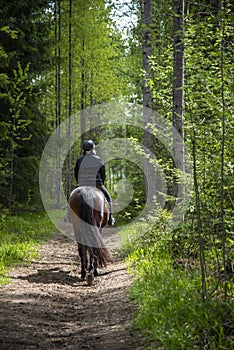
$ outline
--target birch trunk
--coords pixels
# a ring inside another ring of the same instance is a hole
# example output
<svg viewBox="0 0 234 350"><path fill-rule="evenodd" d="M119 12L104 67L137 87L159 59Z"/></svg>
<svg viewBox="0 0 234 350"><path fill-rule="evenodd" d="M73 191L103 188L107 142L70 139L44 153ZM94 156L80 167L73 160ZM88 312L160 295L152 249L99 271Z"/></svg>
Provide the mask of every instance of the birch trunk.
<svg viewBox="0 0 234 350"><path fill-rule="evenodd" d="M152 54L152 0L141 0L142 31L142 67L143 73L142 86L143 108L143 114L144 136L144 145L146 149L146 154L150 156L150 152L154 153L154 141L150 126L151 120L152 98L150 86L150 81L151 69L150 58ZM154 170L152 164L150 164L147 158L145 158L143 166L145 177L145 189L146 197L150 205L153 205L153 197L148 191L149 186L154 180Z"/></svg>

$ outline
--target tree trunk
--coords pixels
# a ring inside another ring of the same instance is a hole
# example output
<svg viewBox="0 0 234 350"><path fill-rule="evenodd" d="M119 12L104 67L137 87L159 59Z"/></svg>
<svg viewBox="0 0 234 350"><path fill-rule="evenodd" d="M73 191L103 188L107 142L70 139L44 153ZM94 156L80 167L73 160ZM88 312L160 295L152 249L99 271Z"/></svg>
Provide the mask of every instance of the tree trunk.
<svg viewBox="0 0 234 350"><path fill-rule="evenodd" d="M70 175L71 171L70 166L70 149L71 145L70 144L71 128L72 108L72 0L70 0L69 3L69 54L68 65L69 77L68 81L69 89L69 93L68 114L67 135L67 158L66 171L67 193L67 197L68 197L71 191L71 179Z"/></svg>
<svg viewBox="0 0 234 350"><path fill-rule="evenodd" d="M61 198L61 193L60 189L61 183L60 158L60 133L61 111L61 101L60 95L61 91L60 74L61 48L60 50L61 36L61 7L60 0L55 1L55 38L56 42L55 55L57 61L56 68L56 82L55 86L56 90L56 131L57 141L56 164L56 207L60 207Z"/></svg>
<svg viewBox="0 0 234 350"><path fill-rule="evenodd" d="M142 84L143 106L143 114L144 136L144 146L146 147L146 151L150 158L150 153L154 153L154 141L150 126L151 120L152 98L150 86L150 81L151 69L150 58L152 54L152 0L141 0L142 31L142 67L143 73ZM150 164L148 159L145 157L143 166L145 177L145 189L146 197L150 205L153 205L153 193L151 198L150 194L148 191L149 185L154 179L154 170L152 164ZM149 110L145 109L149 107Z"/></svg>
<svg viewBox="0 0 234 350"><path fill-rule="evenodd" d="M221 72L221 90L222 106L221 129L221 163L220 198L220 204L221 220L222 242L222 255L223 259L224 281L224 298L227 298L228 283L227 272L227 257L226 240L225 219L224 196L224 176L225 172L224 168L225 164L225 138L226 124L225 111L226 107L224 89L225 80L224 77L224 67L225 61L224 63L225 37L225 32L224 19L222 19L220 23L221 30L222 34L221 47L220 46L221 56L220 68ZM221 11L225 12L225 2L222 2L222 6Z"/></svg>
<svg viewBox="0 0 234 350"><path fill-rule="evenodd" d="M9 212L11 215L12 210L13 194L14 176L14 162L15 144L14 136L15 124L15 116L13 116L12 124L11 137L11 152L10 169L10 187L8 201L8 206Z"/></svg>
<svg viewBox="0 0 234 350"><path fill-rule="evenodd" d="M183 35L184 13L184 0L174 0L174 60L173 83L173 112L172 110L173 118L173 144L172 148L174 164L174 169L180 171L184 171L184 147L183 142L184 138L183 121L183 115L184 95L183 91L184 85L184 52ZM176 197L183 197L183 193L178 194L178 187L177 182L178 178L176 175L174 179L173 190L173 195Z"/></svg>
<svg viewBox="0 0 234 350"><path fill-rule="evenodd" d="M143 101L143 106L145 107L152 108L152 99L149 82L150 76L150 57L152 54L152 32L151 28L152 22L152 0L142 0L141 2L142 20L142 28L143 26L142 35L142 57L143 79L142 83Z"/></svg>
<svg viewBox="0 0 234 350"><path fill-rule="evenodd" d="M86 96L85 85L85 61L84 57L85 53L85 41L83 37L82 45L83 57L82 56L81 67L82 70L81 75L81 115L80 119L81 133L81 143L84 141L85 137L86 124L85 111L85 105L86 107L85 100Z"/></svg>

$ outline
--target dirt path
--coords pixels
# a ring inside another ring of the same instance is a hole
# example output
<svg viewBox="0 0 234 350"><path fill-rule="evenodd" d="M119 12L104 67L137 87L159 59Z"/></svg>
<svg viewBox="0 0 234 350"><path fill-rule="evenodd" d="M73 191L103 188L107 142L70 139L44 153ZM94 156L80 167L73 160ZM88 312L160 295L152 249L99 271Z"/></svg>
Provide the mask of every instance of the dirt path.
<svg viewBox="0 0 234 350"><path fill-rule="evenodd" d="M113 350L134 349L141 350L145 348L139 341L137 334L131 331L131 324L133 312L133 307L126 297L126 293L130 285L130 279L127 273L125 264L117 258L115 263L104 269L99 270L100 274L95 280L94 284L90 287L84 282L79 280L80 268L76 244L64 236L57 235L39 249L40 259L33 261L29 267L22 267L12 270L10 274L12 279L10 284L1 289L0 302L0 350L40 349L51 350L70 349L75 350L88 349ZM119 237L114 235L108 238L107 245L115 254L119 245Z"/></svg>

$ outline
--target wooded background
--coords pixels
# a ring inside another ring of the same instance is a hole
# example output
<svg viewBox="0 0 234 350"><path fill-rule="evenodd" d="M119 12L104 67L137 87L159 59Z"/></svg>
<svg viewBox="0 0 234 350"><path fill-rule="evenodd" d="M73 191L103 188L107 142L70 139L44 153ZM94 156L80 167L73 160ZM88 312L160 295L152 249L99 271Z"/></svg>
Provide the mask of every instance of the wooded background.
<svg viewBox="0 0 234 350"><path fill-rule="evenodd" d="M184 221L173 235L174 250L185 251L189 254L199 254L202 268L204 298L214 290L207 291L204 250L215 262L217 284L225 273L225 296L228 292L227 283L233 257L233 221L232 216L234 204L233 163L233 24L233 4L229 1L206 0L192 1L173 0L147 1L61 0L53 1L43 0L5 1L0 1L0 117L1 135L0 182L1 186L0 199L1 208L13 213L22 210L40 210L41 204L38 181L40 158L45 145L52 131L63 121L71 119L73 114L97 104L114 100L132 102L151 108L169 121L179 133L188 147L193 160L194 195ZM107 165L110 180L108 187L114 192L114 184L117 168L119 177L129 178L135 189L133 201L128 209L128 220L144 206L145 190L141 172L131 162L121 163L117 161ZM127 138L133 137L162 158L162 167L167 175L169 195L176 198L178 177L171 158L151 135L129 127L124 131ZM73 172L74 163L81 151L80 145L82 140L78 140L77 144L67 158L64 167L64 185L68 194L74 185ZM91 138L97 143L112 137L123 137L122 127L114 125L110 131L110 126L84 134L81 138ZM181 149L181 170L183 170L183 149ZM123 212L118 218L125 221ZM173 147L180 147L174 143Z"/></svg>

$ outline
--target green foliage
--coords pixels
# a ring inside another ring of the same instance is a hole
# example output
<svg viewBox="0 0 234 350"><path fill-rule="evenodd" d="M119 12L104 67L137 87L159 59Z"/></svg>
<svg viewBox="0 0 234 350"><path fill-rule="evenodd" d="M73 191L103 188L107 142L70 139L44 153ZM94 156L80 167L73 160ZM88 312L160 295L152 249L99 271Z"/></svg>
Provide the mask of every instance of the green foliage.
<svg viewBox="0 0 234 350"><path fill-rule="evenodd" d="M157 210L159 211L154 211L150 214L149 214L145 220L133 225L128 225L129 229L125 229L123 233L124 238L122 248L125 254L130 254L138 249L142 252L145 250L141 248L146 246L146 249L151 246L158 242L158 250L160 246L163 254L165 253L170 254L170 245L168 245L171 239L171 234L166 233L166 227L168 223L171 218L171 213L166 210Z"/></svg>
<svg viewBox="0 0 234 350"><path fill-rule="evenodd" d="M231 93L233 82L233 44L230 39L231 18L227 3L226 12L219 12L217 16L212 15L197 19L191 16L186 24L185 31L185 74L185 98L186 102L185 127L187 145L191 148L195 148L196 158L196 169L200 206L200 223L198 223L197 210L198 205L191 205L184 227L179 233L178 238L182 250L186 247L198 245L198 224L204 246L206 263L208 293L217 293L222 295L223 281L223 274L226 270L226 279L230 280L230 263L234 258L232 249L233 241L233 219L231 215L233 208L232 194L233 190L233 160L230 152L233 147L233 110ZM222 146L224 150L224 167L222 170ZM185 240L181 231L188 233ZM223 130L226 134L222 141ZM232 293L228 286L228 294ZM221 209L223 204L224 214ZM225 255L226 262L223 261ZM216 280L216 288L214 285Z"/></svg>
<svg viewBox="0 0 234 350"><path fill-rule="evenodd" d="M195 17L193 14L187 18L185 26L185 125L186 145L190 153L196 140L197 175L201 205L201 215L202 227L199 227L195 197L192 198L185 220L174 232L165 234L165 222L170 218L164 213L156 213L154 224L147 232L145 225L132 229L135 233L127 232L128 237L124 245L124 252L129 254L130 270L135 279L129 295L137 304L135 327L140 329L153 349L229 349L233 348L233 283L233 220L232 216L233 208L233 154L233 117L232 105L233 75L233 45L230 39L231 27L231 17L228 10L224 13L219 13L219 23L216 16ZM172 48L169 40L164 45L155 48L152 60L152 79L150 83L156 109L169 118L171 111L170 99L172 68ZM198 228L201 229L202 241L205 251L206 282L208 297L206 301L201 301L202 287L201 283L199 239ZM221 178L221 139L223 124L223 114L225 122L225 131L224 174ZM224 198L225 215L224 219L225 235L225 253L224 250L224 238L221 225L222 221L221 204L221 182L224 181ZM224 289L225 283L228 297L225 301ZM226 266L222 265L224 253L226 257ZM222 53L222 39L225 42ZM225 98L222 99L222 86Z"/></svg>
<svg viewBox="0 0 234 350"><path fill-rule="evenodd" d="M3 207L16 208L18 204L25 203L25 197L29 198L29 191L35 203L40 206L37 178L33 176L26 184L18 181L27 177L27 174L32 173L29 169L34 169L38 165L38 161L48 130L45 120L46 116L41 114L39 110L39 103L45 89L43 74L48 67L52 66L51 57L51 12L47 9L52 5L46 0L24 2L12 1L0 5L0 39L1 43L0 58L1 91L0 96L0 124L1 128L0 149L1 153L0 164L1 177L0 175L1 189L0 202Z"/></svg>
<svg viewBox="0 0 234 350"><path fill-rule="evenodd" d="M1 215L0 218L0 283L7 278L7 268L18 263L23 264L28 264L33 258L37 257L37 251L36 247L50 238L55 231L55 228L48 217L45 213L35 214L30 213L22 215L9 216L7 211Z"/></svg>
<svg viewBox="0 0 234 350"><path fill-rule="evenodd" d="M121 205L121 199L124 204L124 198L128 199L131 194L132 189L132 197L131 201L127 206L125 205L123 210L117 213L117 221L123 223L121 224L126 224L131 222L134 218L138 216L145 204L144 182L144 178L139 168L135 165L130 162L126 161L124 163L125 176L124 180L128 181L132 188L127 188L124 181L123 183L122 190L120 185L121 181L118 182L118 187L117 191L118 195L118 200ZM122 191L122 196L121 194Z"/></svg>
<svg viewBox="0 0 234 350"><path fill-rule="evenodd" d="M165 226L170 217L169 213L162 212L157 214L155 226L146 232L146 223L132 228L123 234L126 238L123 246L125 253L129 253L128 260L130 270L134 277L134 281L130 290L130 297L137 305L137 310L134 321L134 329L140 329L151 349L159 348L167 350L182 349L204 348L215 349L230 349L233 345L232 331L233 313L233 306L231 301L222 302L219 298L214 298L201 302L201 283L198 265L194 260L192 262L173 259L171 240L174 235L165 233Z"/></svg>
<svg viewBox="0 0 234 350"><path fill-rule="evenodd" d="M136 322L145 330L146 337L155 339L156 348L175 349L207 348L214 349L232 348L229 322L231 322L229 298L223 303L223 286L226 285L228 297L232 296L233 231L233 131L234 127L233 114L233 8L229 0L224 2L210 1L186 4L186 19L184 28L185 66L184 95L185 99L184 118L185 140L188 152L195 152L194 171L198 181L199 207L194 195L184 221L173 233L165 233L165 228L170 217L170 212L164 211L153 213L148 221L129 228L128 237L124 247L125 253L129 253L132 267L137 279L130 294L140 307ZM142 30L140 1L130 3L139 19L125 42L111 20L108 6L104 0L60 1L61 38L55 37L54 29L58 30L58 19L54 15L55 3L45 0L21 2L14 0L0 5L0 89L0 117L1 137L0 146L1 156L0 161L1 205L6 206L11 202L16 209L36 209L40 196L38 189L38 169L41 152L51 130L59 120L65 120L68 116L69 94L72 99L72 113L96 104L124 97L127 101L142 102L142 98L141 39ZM173 71L173 3L169 0L164 2L153 1L152 47L150 87L153 100L153 108L169 121L171 120ZM33 242L39 240L41 227L36 228L24 217L6 217L1 219L1 267L3 275L7 264L27 258ZM133 201L118 214L117 223L129 223L141 210L145 203L144 180L142 172L132 163L117 160L107 166L110 173L108 185L115 199L119 181L121 200L126 190L123 179L130 180L133 190ZM118 124L92 131L92 118L84 120L90 129L88 136L100 141L106 138L125 137L143 144L143 132L129 125L124 131ZM157 139L156 129L154 151L166 176L169 191L172 180L171 158ZM204 247L206 278L208 298L203 304L200 299L201 287L199 264L201 242ZM75 162L81 145L71 152L71 165ZM60 87L59 100L55 77L55 67L59 73ZM69 81L69 54L72 54L72 81ZM69 53L69 30L72 26L71 49ZM56 106L59 107L59 117L55 122ZM222 169L222 146L224 150L224 169ZM72 2L72 18L69 17L69 6ZM142 155L136 146L136 154ZM197 215L200 208L200 221ZM150 230L146 227L150 222Z"/></svg>
<svg viewBox="0 0 234 350"><path fill-rule="evenodd" d="M124 87L124 79L121 73L123 65L121 58L124 53L124 47L119 34L115 32L113 25L109 17L109 11L103 0L96 1L95 3L91 0L85 1L79 0L72 3L72 19L69 18L69 2L61 2L61 20L62 26L60 42L57 43L57 47L60 51L60 57L56 57L56 60L60 60L60 68L62 73L60 77L61 81L61 100L66 101L61 106L61 120L67 119L67 109L69 84L68 73L68 65L67 56L69 51L68 28L71 23L72 28L72 87L72 95L77 97L75 103L73 103L73 113L79 112L79 109L88 108L94 104L110 101L113 97L117 98L122 95ZM54 84L51 91L51 97L53 105L55 104Z"/></svg>
<svg viewBox="0 0 234 350"><path fill-rule="evenodd" d="M204 244L208 294L214 294L223 295L224 279L223 273L227 269L228 288L229 294L232 295L230 287L232 272L230 263L234 261L233 248L233 145L233 75L233 42L231 38L233 31L233 16L231 3L227 1L224 8L221 7L225 4L211 3L198 4L201 12L197 16L197 5L189 5L185 12L184 38L185 72L184 91L185 102L184 111L185 144L189 153L195 148L195 158L194 171L197 178L200 204L200 223L198 219L198 205L194 194L184 221L178 229L173 233L169 245L173 259L195 259L200 256L200 243ZM172 11L170 2L164 3L165 9L159 9L163 5L154 3L156 43L151 60L152 78L150 84L155 109L167 118L171 118L171 112L173 57L172 39L173 35L172 17L164 18ZM170 183L173 174L170 170L170 162L166 153L163 157L164 170L170 187ZM224 150L224 169L222 169L222 143ZM157 155L160 150L160 145L155 144L155 151ZM164 30L160 30L167 25L168 30L166 38ZM223 202L224 212L220 210ZM160 21L155 20L160 17ZM165 40L160 40L163 36ZM199 239L199 229L201 234Z"/></svg>

